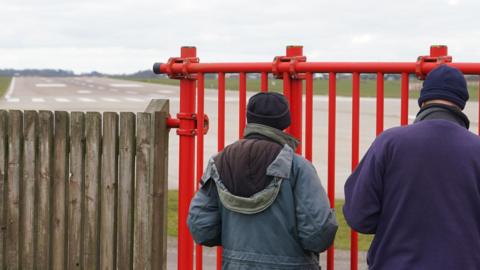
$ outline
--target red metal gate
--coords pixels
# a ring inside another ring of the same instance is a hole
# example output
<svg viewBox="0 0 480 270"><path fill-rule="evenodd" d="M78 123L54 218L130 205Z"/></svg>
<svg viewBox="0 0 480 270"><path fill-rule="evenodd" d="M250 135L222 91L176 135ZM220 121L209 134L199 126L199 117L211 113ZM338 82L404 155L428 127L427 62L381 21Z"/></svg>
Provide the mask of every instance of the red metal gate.
<svg viewBox="0 0 480 270"><path fill-rule="evenodd" d="M400 125L408 125L409 74L414 74L421 79L436 66L444 63L460 69L464 74L480 74L480 63L453 63L446 46L431 46L429 56L421 56L414 62L307 62L301 46L287 46L286 55L275 57L273 62L241 63L200 63L195 47L181 47L181 57L170 58L166 64L155 63L153 70L157 74L167 74L172 79L180 79L180 111L177 115L177 119L169 119L169 126L177 128L177 133L180 137L179 191L178 270L193 270L194 244L186 225L189 204L203 171L203 157L205 126L209 125L204 113L205 74L213 73L218 75L218 131L217 146L219 151L223 149L225 144L225 73L239 73L239 139L243 136L245 124L247 79L247 73L261 73L261 91L268 91L268 75L272 74L275 78L283 80L283 90L290 103L292 122L288 132L305 143L305 157L312 162L313 84L314 73L328 73L328 183L327 188L331 207L334 208L335 198L336 98L336 74L341 73L352 73L352 133L351 166L352 170L357 166L359 157L360 74L368 73L376 75L376 136L384 130L384 74L401 74L401 110ZM358 259L357 232L351 232L351 269L358 269ZM327 252L327 269L334 270L334 250L333 245ZM195 255L196 269L202 269L202 249L197 245ZM302 126L303 84L305 80L305 127ZM217 252L217 269L221 269L221 247ZM302 154L302 147L297 147L297 153ZM196 158L195 154L195 137L196 139Z"/></svg>

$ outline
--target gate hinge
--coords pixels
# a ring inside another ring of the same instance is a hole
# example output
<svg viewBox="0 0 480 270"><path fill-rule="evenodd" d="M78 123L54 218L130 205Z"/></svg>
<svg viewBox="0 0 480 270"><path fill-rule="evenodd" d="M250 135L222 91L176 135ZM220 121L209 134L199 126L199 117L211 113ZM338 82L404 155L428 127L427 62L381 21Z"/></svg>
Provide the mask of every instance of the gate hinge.
<svg viewBox="0 0 480 270"><path fill-rule="evenodd" d="M277 79L283 79L283 72L279 72L279 67L280 63L289 63L289 67L288 72L291 78L294 79L302 79L304 78L304 74L298 74L296 70L296 64L299 62L306 62L306 59L307 60L305 56L295 56L291 57L285 56L276 56L273 61L272 68L272 72L273 76Z"/></svg>
<svg viewBox="0 0 480 270"><path fill-rule="evenodd" d="M190 74L188 71L188 65L191 63L199 63L199 58L197 57L188 57L184 58L178 57L170 57L166 65L166 74L168 74L169 78L172 79L195 79L195 74ZM178 73L174 73L172 68L174 64L181 64L182 66L182 72Z"/></svg>
<svg viewBox="0 0 480 270"><path fill-rule="evenodd" d="M200 122L197 118L197 114L193 113L177 113L177 118L168 117L166 123L167 121L167 127L170 128L176 128L177 130L177 134L179 135L190 136L196 136L198 133L198 123ZM208 133L209 127L209 120L208 116L204 113L204 123L203 128L202 130L204 135ZM182 122L182 120L193 121L194 123L194 127L192 128L181 128Z"/></svg>

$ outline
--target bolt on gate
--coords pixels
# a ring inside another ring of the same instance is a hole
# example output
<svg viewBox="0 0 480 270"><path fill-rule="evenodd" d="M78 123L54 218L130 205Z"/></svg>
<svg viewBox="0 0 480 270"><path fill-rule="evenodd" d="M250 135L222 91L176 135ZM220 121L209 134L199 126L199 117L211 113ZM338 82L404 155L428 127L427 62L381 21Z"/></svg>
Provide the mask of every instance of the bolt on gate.
<svg viewBox="0 0 480 270"><path fill-rule="evenodd" d="M454 63L446 45L430 46L430 55L418 57L415 62L307 62L302 46L286 46L286 56L278 56L271 62L235 63L200 63L195 47L181 47L181 57L170 58L167 63L157 63L152 67L155 74L166 74L172 79L180 79L180 111L175 119L168 119L168 127L177 128L177 133L180 137L179 182L178 270L193 270L194 260L194 244L186 224L189 205L195 190L199 188L199 183L203 170L204 136L208 130L209 121L204 112L205 74L216 74L218 78L218 126L217 149L222 150L225 145L225 82L226 74L233 73L239 74L239 113L238 120L239 132L238 137L242 138L246 122L247 74L252 73L260 74L261 91L268 91L269 74L278 79L283 80L283 92L290 104L292 123L286 131L304 143L304 154L301 146L297 148L297 153L305 156L308 160L312 161L313 123L313 80L316 73L328 73L328 154L327 191L332 209L335 203L336 97L337 73L349 73L352 77L351 167L353 171L359 162L360 122L360 74L376 74L376 136L384 130L384 74L401 74L401 100L400 125L408 125L409 75L414 74L419 79L423 80L428 72L438 65L445 64L458 68L465 74L480 74L480 63ZM352 270L358 269L358 234L352 230L351 235L350 266ZM334 270L334 245L327 250L327 269ZM197 245L195 255L196 269L202 269L202 247ZM217 248L217 269L221 269L221 248ZM302 106L305 106L305 127L303 124ZM305 94L302 90L305 81Z"/></svg>

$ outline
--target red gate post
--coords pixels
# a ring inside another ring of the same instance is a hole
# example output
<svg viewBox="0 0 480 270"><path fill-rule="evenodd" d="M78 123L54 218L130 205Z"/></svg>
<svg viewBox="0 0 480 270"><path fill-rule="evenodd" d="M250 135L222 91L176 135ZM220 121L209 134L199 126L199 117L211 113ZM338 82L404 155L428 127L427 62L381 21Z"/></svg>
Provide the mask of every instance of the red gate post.
<svg viewBox="0 0 480 270"><path fill-rule="evenodd" d="M299 77L295 70L295 65L297 62L299 57L304 58L303 53L303 46L287 46L286 50L286 54L287 58L291 58L290 63L290 87L289 85L290 91L290 101L289 99L290 104L291 118L292 120L289 132L293 136L299 140L300 143L295 151L299 154L303 153L302 152L302 107L303 85L302 78Z"/></svg>
<svg viewBox="0 0 480 270"><path fill-rule="evenodd" d="M193 252L194 246L192 237L187 227L187 219L190 202L194 194L194 175L195 158L194 154L195 150L195 98L196 80L188 76L183 76L180 80L180 112L176 115L180 121L177 133L179 136L179 203L178 229L178 270L189 270L193 269ZM185 59L192 58L196 58L196 47L181 47L181 58ZM184 60L183 63L186 67L189 62Z"/></svg>

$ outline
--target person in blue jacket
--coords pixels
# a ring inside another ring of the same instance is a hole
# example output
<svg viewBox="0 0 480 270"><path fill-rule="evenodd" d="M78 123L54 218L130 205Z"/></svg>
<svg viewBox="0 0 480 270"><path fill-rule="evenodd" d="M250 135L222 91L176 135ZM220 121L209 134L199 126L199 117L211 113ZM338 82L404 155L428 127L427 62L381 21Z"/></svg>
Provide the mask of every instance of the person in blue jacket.
<svg viewBox="0 0 480 270"><path fill-rule="evenodd" d="M222 269L292 269L319 270L319 253L326 250L332 243L338 228L334 211L330 207L326 194L312 164L302 157L293 153L299 141L282 131L290 125L290 113L287 101L283 95L276 93L258 93L250 98L247 108L247 124L243 138L228 146L221 152L211 158L202 177L201 187L191 202L188 219L188 227L196 243L208 246L223 245Z"/></svg>
<svg viewBox="0 0 480 270"><path fill-rule="evenodd" d="M418 103L421 108L413 124L405 127L398 127L387 130L377 137L356 169L348 179L345 185L345 204L343 210L347 223L359 233L376 234L367 255L367 262L371 270L423 269L428 270L480 270L480 138L469 130L469 121L463 110L469 97L465 78L459 70L445 65L440 65L429 73L423 84Z"/></svg>

